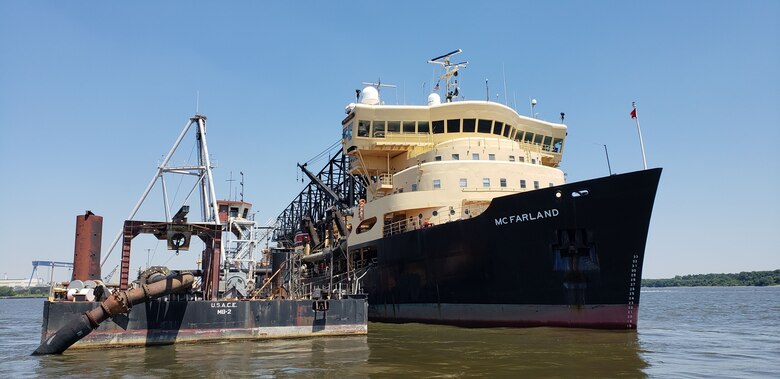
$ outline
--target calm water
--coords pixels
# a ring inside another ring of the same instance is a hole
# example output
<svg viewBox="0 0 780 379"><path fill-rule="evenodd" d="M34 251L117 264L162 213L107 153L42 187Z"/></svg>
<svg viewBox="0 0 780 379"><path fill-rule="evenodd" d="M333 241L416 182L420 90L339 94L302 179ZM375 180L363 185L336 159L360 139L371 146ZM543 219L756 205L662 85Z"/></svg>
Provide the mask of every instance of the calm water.
<svg viewBox="0 0 780 379"><path fill-rule="evenodd" d="M160 347L70 351L60 356L32 357L28 355L39 345L42 303L40 299L0 300L0 377L108 377L127 378L150 377L382 377L392 378L525 377L592 377L596 378L633 377L679 378L684 377L780 377L780 287L762 288L696 288L650 289L642 291L638 332L619 332L547 328L513 329L471 329L413 324L401 325L370 323L369 336L182 345Z"/></svg>

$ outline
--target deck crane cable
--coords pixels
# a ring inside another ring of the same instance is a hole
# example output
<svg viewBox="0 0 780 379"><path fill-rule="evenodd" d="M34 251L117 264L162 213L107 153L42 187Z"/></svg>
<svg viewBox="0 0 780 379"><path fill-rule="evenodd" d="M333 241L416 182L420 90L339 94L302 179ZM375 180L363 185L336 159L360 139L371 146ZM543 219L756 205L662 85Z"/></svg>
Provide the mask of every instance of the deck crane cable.
<svg viewBox="0 0 780 379"><path fill-rule="evenodd" d="M178 184L172 200L171 203L175 203L178 193L183 182L184 176L185 175L180 175L180 180ZM193 155L196 147L197 147L197 143L193 143L193 145L189 155L185 163L186 164L191 161Z"/></svg>
<svg viewBox="0 0 780 379"><path fill-rule="evenodd" d="M336 146L340 144L342 140L340 139L339 139L315 156L307 161L306 160L306 164L310 164L326 155L327 154L333 151Z"/></svg>

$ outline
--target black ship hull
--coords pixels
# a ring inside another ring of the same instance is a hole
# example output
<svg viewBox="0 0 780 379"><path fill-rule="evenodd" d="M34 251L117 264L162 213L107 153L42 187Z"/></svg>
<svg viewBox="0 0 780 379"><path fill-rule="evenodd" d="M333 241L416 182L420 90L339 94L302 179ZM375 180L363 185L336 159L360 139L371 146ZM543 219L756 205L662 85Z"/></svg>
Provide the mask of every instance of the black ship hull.
<svg viewBox="0 0 780 379"><path fill-rule="evenodd" d="M71 347L76 348L165 345L176 343L207 342L238 340L343 335L361 335L367 333L367 303L363 298L321 301L317 303L311 300L261 300L239 301L174 301L156 300L134 306L128 315L120 315L106 321ZM45 301L44 306L42 334L42 342L47 340L54 332L88 311L101 305L96 302Z"/></svg>
<svg viewBox="0 0 780 379"><path fill-rule="evenodd" d="M369 270L363 282L369 301L369 320L386 322L414 322L476 326L560 326L617 329L635 329L637 325L641 275L650 218L661 172L659 168L574 183L496 198L483 213L475 217L397 234L353 248L371 248L377 250L377 264Z"/></svg>

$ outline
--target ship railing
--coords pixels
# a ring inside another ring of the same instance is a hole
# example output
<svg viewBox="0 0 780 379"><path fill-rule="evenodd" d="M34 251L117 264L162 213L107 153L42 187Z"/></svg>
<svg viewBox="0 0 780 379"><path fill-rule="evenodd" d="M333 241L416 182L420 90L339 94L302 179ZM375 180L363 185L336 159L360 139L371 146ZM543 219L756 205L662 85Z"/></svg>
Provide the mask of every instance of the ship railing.
<svg viewBox="0 0 780 379"><path fill-rule="evenodd" d="M321 298L324 292L330 292L331 298L342 299L348 293L351 288L348 278L355 276L354 272L350 277L345 273L333 275L332 282L330 276L324 276L307 283L303 284L298 287L298 298L305 299L314 299Z"/></svg>
<svg viewBox="0 0 780 379"><path fill-rule="evenodd" d="M472 188L462 188L462 192L507 192L514 193L521 192L530 190L526 188L508 187L491 187L487 188L481 187L474 187Z"/></svg>
<svg viewBox="0 0 780 379"><path fill-rule="evenodd" d="M472 218L481 215L489 205L489 202L481 202L477 203L467 204L464 206L451 206L446 209L438 211L436 216L431 217L429 220L430 226L447 223L449 222Z"/></svg>
<svg viewBox="0 0 780 379"><path fill-rule="evenodd" d="M383 138L379 139L374 142L377 147L381 147L385 149L396 150L406 150L410 154L409 158L419 155L433 149L434 145L432 134L403 133L395 132L388 132L383 134Z"/></svg>
<svg viewBox="0 0 780 379"><path fill-rule="evenodd" d="M392 132L388 132L384 134L384 140L378 140L377 142L388 144L393 144L423 146L427 145L432 143L431 135L429 134L406 133Z"/></svg>
<svg viewBox="0 0 780 379"><path fill-rule="evenodd" d="M481 202L478 204L468 204L465 206L451 206L443 211L437 211L437 216L433 216L425 221L414 217L393 222L385 223L383 231L383 237L387 237L398 234L459 220L472 218L481 215L489 205L489 202Z"/></svg>

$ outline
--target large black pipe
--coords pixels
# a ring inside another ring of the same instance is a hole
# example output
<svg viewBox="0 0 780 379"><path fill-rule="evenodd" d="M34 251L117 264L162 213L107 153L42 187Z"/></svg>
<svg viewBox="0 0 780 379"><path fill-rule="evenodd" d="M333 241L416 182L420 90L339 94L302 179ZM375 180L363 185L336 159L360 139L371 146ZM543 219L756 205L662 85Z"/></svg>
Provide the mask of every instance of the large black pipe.
<svg viewBox="0 0 780 379"><path fill-rule="evenodd" d="M100 325L105 320L116 315L129 312L131 306L173 293L182 291L190 288L194 282L193 273L185 272L170 275L161 280L150 283L143 284L139 287L125 291L115 292L100 304L100 306L84 313L76 319L62 327L44 341L31 355L60 354Z"/></svg>
<svg viewBox="0 0 780 379"><path fill-rule="evenodd" d="M289 267L287 267L286 263L289 258L290 250L288 249L271 249L271 266L272 272L276 275L271 284L272 286L272 293L276 293L280 291L284 288L284 281L289 271Z"/></svg>

